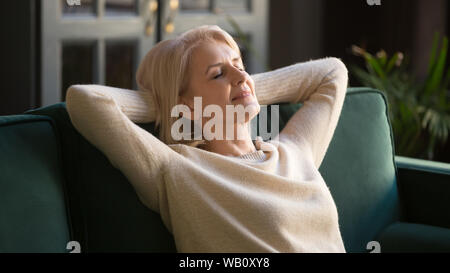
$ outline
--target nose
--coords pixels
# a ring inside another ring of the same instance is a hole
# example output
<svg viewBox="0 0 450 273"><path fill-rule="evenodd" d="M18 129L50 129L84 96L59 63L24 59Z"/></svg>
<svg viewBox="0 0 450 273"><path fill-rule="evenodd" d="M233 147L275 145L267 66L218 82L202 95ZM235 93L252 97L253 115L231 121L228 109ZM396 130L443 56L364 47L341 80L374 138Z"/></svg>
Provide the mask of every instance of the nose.
<svg viewBox="0 0 450 273"><path fill-rule="evenodd" d="M242 71L237 68L234 67L233 69L234 71L233 76L232 83L234 86L238 86L243 84L247 81L248 77L249 77L247 72L246 71Z"/></svg>

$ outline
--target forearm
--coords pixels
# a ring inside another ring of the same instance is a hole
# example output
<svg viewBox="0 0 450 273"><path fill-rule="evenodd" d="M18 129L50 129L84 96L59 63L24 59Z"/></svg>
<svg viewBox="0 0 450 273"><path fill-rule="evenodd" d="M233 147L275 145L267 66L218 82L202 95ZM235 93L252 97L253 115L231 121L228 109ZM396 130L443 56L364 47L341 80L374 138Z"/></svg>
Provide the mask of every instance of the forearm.
<svg viewBox="0 0 450 273"><path fill-rule="evenodd" d="M321 76L309 75L309 72L304 74L304 77L309 77L312 79L302 79L299 87L301 90L294 99L294 102L302 101L303 105L291 118L285 126L281 133L281 137L289 139L297 145L307 147L311 152L316 166L319 167L324 157L337 125L347 89L348 77L348 72L344 63L336 58L330 58L325 62L316 62L311 69L312 73L316 73ZM319 68L320 64L326 68Z"/></svg>
<svg viewBox="0 0 450 273"><path fill-rule="evenodd" d="M327 74L331 73L337 67L341 61L336 58L330 57L298 63L267 72L251 75L255 83L256 95L260 104L265 105L288 102L289 103L296 103L306 101L318 88Z"/></svg>
<svg viewBox="0 0 450 273"><path fill-rule="evenodd" d="M137 91L106 86L100 85L78 85L89 92L98 94L107 97L112 98L119 107L122 112L132 121L136 123L144 123L153 122L156 116L154 103L150 96L147 92L141 91Z"/></svg>

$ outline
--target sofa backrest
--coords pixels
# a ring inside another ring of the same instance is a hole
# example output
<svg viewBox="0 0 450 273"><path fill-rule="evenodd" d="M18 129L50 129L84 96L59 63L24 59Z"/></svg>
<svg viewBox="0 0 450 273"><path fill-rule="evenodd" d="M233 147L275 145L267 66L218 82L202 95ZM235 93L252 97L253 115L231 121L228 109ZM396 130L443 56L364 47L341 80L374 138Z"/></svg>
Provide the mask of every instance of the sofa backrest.
<svg viewBox="0 0 450 273"><path fill-rule="evenodd" d="M330 189L336 204L339 214L341 231L347 251L352 252L366 252L368 242L374 240L381 231L391 223L400 219L401 211L396 179L396 169L394 159L395 151L392 131L389 119L387 101L383 94L379 91L367 88L349 88L342 111L340 119L326 155L319 170Z"/></svg>
<svg viewBox="0 0 450 273"><path fill-rule="evenodd" d="M163 224L158 214L150 210L141 203L131 185L120 171L112 166L104 155L80 135L73 127L65 107L65 103L60 103L30 111L26 113L46 115L52 118L58 126L58 132L61 137L61 143L63 148L62 155L69 196L69 203L73 228L73 240L80 242L82 252L176 252L175 244L173 238ZM141 125L152 133L153 123Z"/></svg>
<svg viewBox="0 0 450 273"><path fill-rule="evenodd" d="M385 227L399 218L399 206L395 172L393 143L386 102L381 92L366 88L349 88L338 125L325 158L319 170L330 189L338 209L341 231L347 252L364 252L368 243ZM104 155L88 142L73 128L63 102L51 106L29 111L29 114L47 115L53 118L58 125L62 145L65 176L67 181L73 226L74 239L80 242L83 252L176 252L173 238L164 226L158 214L151 211L141 204L130 184L122 174L110 164ZM280 104L280 131L292 115L300 108L302 104ZM155 135L154 123L139 125Z"/></svg>
<svg viewBox="0 0 450 273"><path fill-rule="evenodd" d="M9 252L68 252L65 247L70 240L70 224L66 209L64 183L62 172L59 147L52 120L44 116L17 115L13 116L0 116L0 253Z"/></svg>

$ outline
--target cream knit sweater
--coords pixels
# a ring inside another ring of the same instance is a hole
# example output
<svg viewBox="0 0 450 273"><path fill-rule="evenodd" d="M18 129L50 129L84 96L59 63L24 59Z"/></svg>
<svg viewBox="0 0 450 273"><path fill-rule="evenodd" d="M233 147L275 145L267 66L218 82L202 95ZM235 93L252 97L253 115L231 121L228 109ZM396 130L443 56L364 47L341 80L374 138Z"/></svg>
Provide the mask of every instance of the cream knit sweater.
<svg viewBox="0 0 450 273"><path fill-rule="evenodd" d="M67 109L74 127L90 142L106 155L110 162L124 174L132 185L142 203L160 214L165 225L173 234L178 252L346 252L339 229L337 208L327 186L318 170L331 140L339 118L347 87L348 78L346 66L339 59L330 57L296 64L267 72L253 75L258 101L262 105L284 102L304 102L303 106L292 117L276 138L265 142L260 139L256 140L258 153L237 157L226 156L181 144L167 145L135 124L154 121L155 114L153 105L144 92L120 89L98 85L74 85L69 88L66 99Z"/></svg>

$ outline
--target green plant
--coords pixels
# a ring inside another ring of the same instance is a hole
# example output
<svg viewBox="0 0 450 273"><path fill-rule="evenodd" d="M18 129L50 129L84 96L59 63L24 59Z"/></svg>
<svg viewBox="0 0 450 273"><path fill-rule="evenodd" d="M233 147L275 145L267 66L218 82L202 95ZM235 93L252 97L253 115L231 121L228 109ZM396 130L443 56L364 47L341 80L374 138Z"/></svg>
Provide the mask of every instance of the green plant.
<svg viewBox="0 0 450 273"><path fill-rule="evenodd" d="M350 65L350 70L363 85L381 90L386 96L388 101L391 120L395 138L396 152L400 155L433 159L438 146L447 142L450 129L450 105L449 94L450 70L445 71L448 46L448 37L443 37L441 46L438 52L438 45L440 36L437 32L434 38L425 80L419 81L408 72L409 59L398 52L389 58L383 49L374 56L363 49L354 45L352 49L353 54L364 58L366 70L354 65Z"/></svg>

